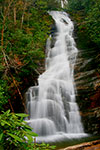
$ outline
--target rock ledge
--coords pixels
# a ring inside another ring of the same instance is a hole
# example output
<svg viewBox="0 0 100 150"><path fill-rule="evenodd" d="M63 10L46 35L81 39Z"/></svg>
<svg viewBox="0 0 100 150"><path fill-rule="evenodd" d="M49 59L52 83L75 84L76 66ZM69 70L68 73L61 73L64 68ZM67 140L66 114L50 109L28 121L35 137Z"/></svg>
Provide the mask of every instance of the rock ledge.
<svg viewBox="0 0 100 150"><path fill-rule="evenodd" d="M80 144L73 146L68 147L63 149L58 149L61 150L95 150L96 147L96 150L100 150L100 140L95 140L97 141L88 142Z"/></svg>

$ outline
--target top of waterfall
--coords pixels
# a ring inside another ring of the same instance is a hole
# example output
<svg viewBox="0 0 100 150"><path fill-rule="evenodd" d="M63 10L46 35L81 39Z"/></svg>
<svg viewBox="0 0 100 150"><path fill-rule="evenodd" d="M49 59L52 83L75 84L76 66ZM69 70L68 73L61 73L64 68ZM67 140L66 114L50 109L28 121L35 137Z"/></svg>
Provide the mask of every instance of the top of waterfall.
<svg viewBox="0 0 100 150"><path fill-rule="evenodd" d="M64 8L64 5L68 4L68 1L66 0L61 0L61 7Z"/></svg>

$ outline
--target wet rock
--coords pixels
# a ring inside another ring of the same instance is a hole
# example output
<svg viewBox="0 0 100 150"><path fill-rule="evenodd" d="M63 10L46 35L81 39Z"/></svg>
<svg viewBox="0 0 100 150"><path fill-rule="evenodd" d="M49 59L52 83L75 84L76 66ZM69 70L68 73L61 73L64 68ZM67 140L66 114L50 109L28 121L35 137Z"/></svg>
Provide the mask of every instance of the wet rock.
<svg viewBox="0 0 100 150"><path fill-rule="evenodd" d="M73 146L72 146L62 149L59 150L97 150L95 149L100 150L100 140L95 140L97 141L88 142L80 144Z"/></svg>
<svg viewBox="0 0 100 150"><path fill-rule="evenodd" d="M93 134L99 134L100 132L100 96L100 70L99 66L100 62L100 57L96 51L94 50L79 50L79 52L77 60L75 67L75 80L77 92L76 96L77 102L79 106L82 116L82 120L84 124L85 130L85 132Z"/></svg>

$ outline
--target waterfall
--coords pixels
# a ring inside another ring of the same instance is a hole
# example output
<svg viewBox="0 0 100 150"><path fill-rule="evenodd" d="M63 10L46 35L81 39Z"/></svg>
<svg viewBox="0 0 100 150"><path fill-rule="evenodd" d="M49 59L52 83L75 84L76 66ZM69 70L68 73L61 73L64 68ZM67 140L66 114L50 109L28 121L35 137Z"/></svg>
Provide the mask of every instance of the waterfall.
<svg viewBox="0 0 100 150"><path fill-rule="evenodd" d="M26 94L27 108L30 116L30 120L27 120L28 124L32 127L34 132L35 132L39 135L38 140L39 141L52 141L61 140L65 138L77 138L82 137L87 135L84 132L83 126L82 124L78 106L75 99L74 70L75 61L77 56L78 51L75 45L75 42L72 35L73 33L74 28L73 23L70 19L68 15L64 12L54 11L49 12L49 13L53 18L55 21L55 23L57 30L55 33L48 38L46 46L46 55L47 53L46 62L46 70L43 74L39 76L38 82L39 86L30 87Z"/></svg>
<svg viewBox="0 0 100 150"><path fill-rule="evenodd" d="M63 9L65 5L69 3L68 2L67 0L61 0L61 6Z"/></svg>

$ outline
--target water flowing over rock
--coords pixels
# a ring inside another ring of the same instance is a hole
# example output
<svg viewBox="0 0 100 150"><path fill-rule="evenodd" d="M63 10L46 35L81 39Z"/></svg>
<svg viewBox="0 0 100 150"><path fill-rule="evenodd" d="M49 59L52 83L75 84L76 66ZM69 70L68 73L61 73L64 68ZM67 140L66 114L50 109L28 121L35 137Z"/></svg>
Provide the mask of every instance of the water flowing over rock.
<svg viewBox="0 0 100 150"><path fill-rule="evenodd" d="M54 11L49 12L49 14L54 18L57 30L57 31L54 35L49 37L47 41L46 52L47 56L46 61L46 71L41 75L40 76L38 80L39 85L34 87L30 87L26 94L27 104L27 108L30 116L30 120L27 121L31 127L32 127L34 132L38 133L39 135L38 141L51 141L62 140L66 138L78 138L86 135L84 132L83 126L82 125L80 116L78 106L75 100L75 95L74 72L74 67L76 58L78 51L76 47L75 46L75 42L72 35L73 33L74 28L73 23L70 19L68 15L64 12ZM53 40L53 45L52 43Z"/></svg>
<svg viewBox="0 0 100 150"><path fill-rule="evenodd" d="M64 8L64 5L68 4L68 1L66 0L61 0L61 7Z"/></svg>

